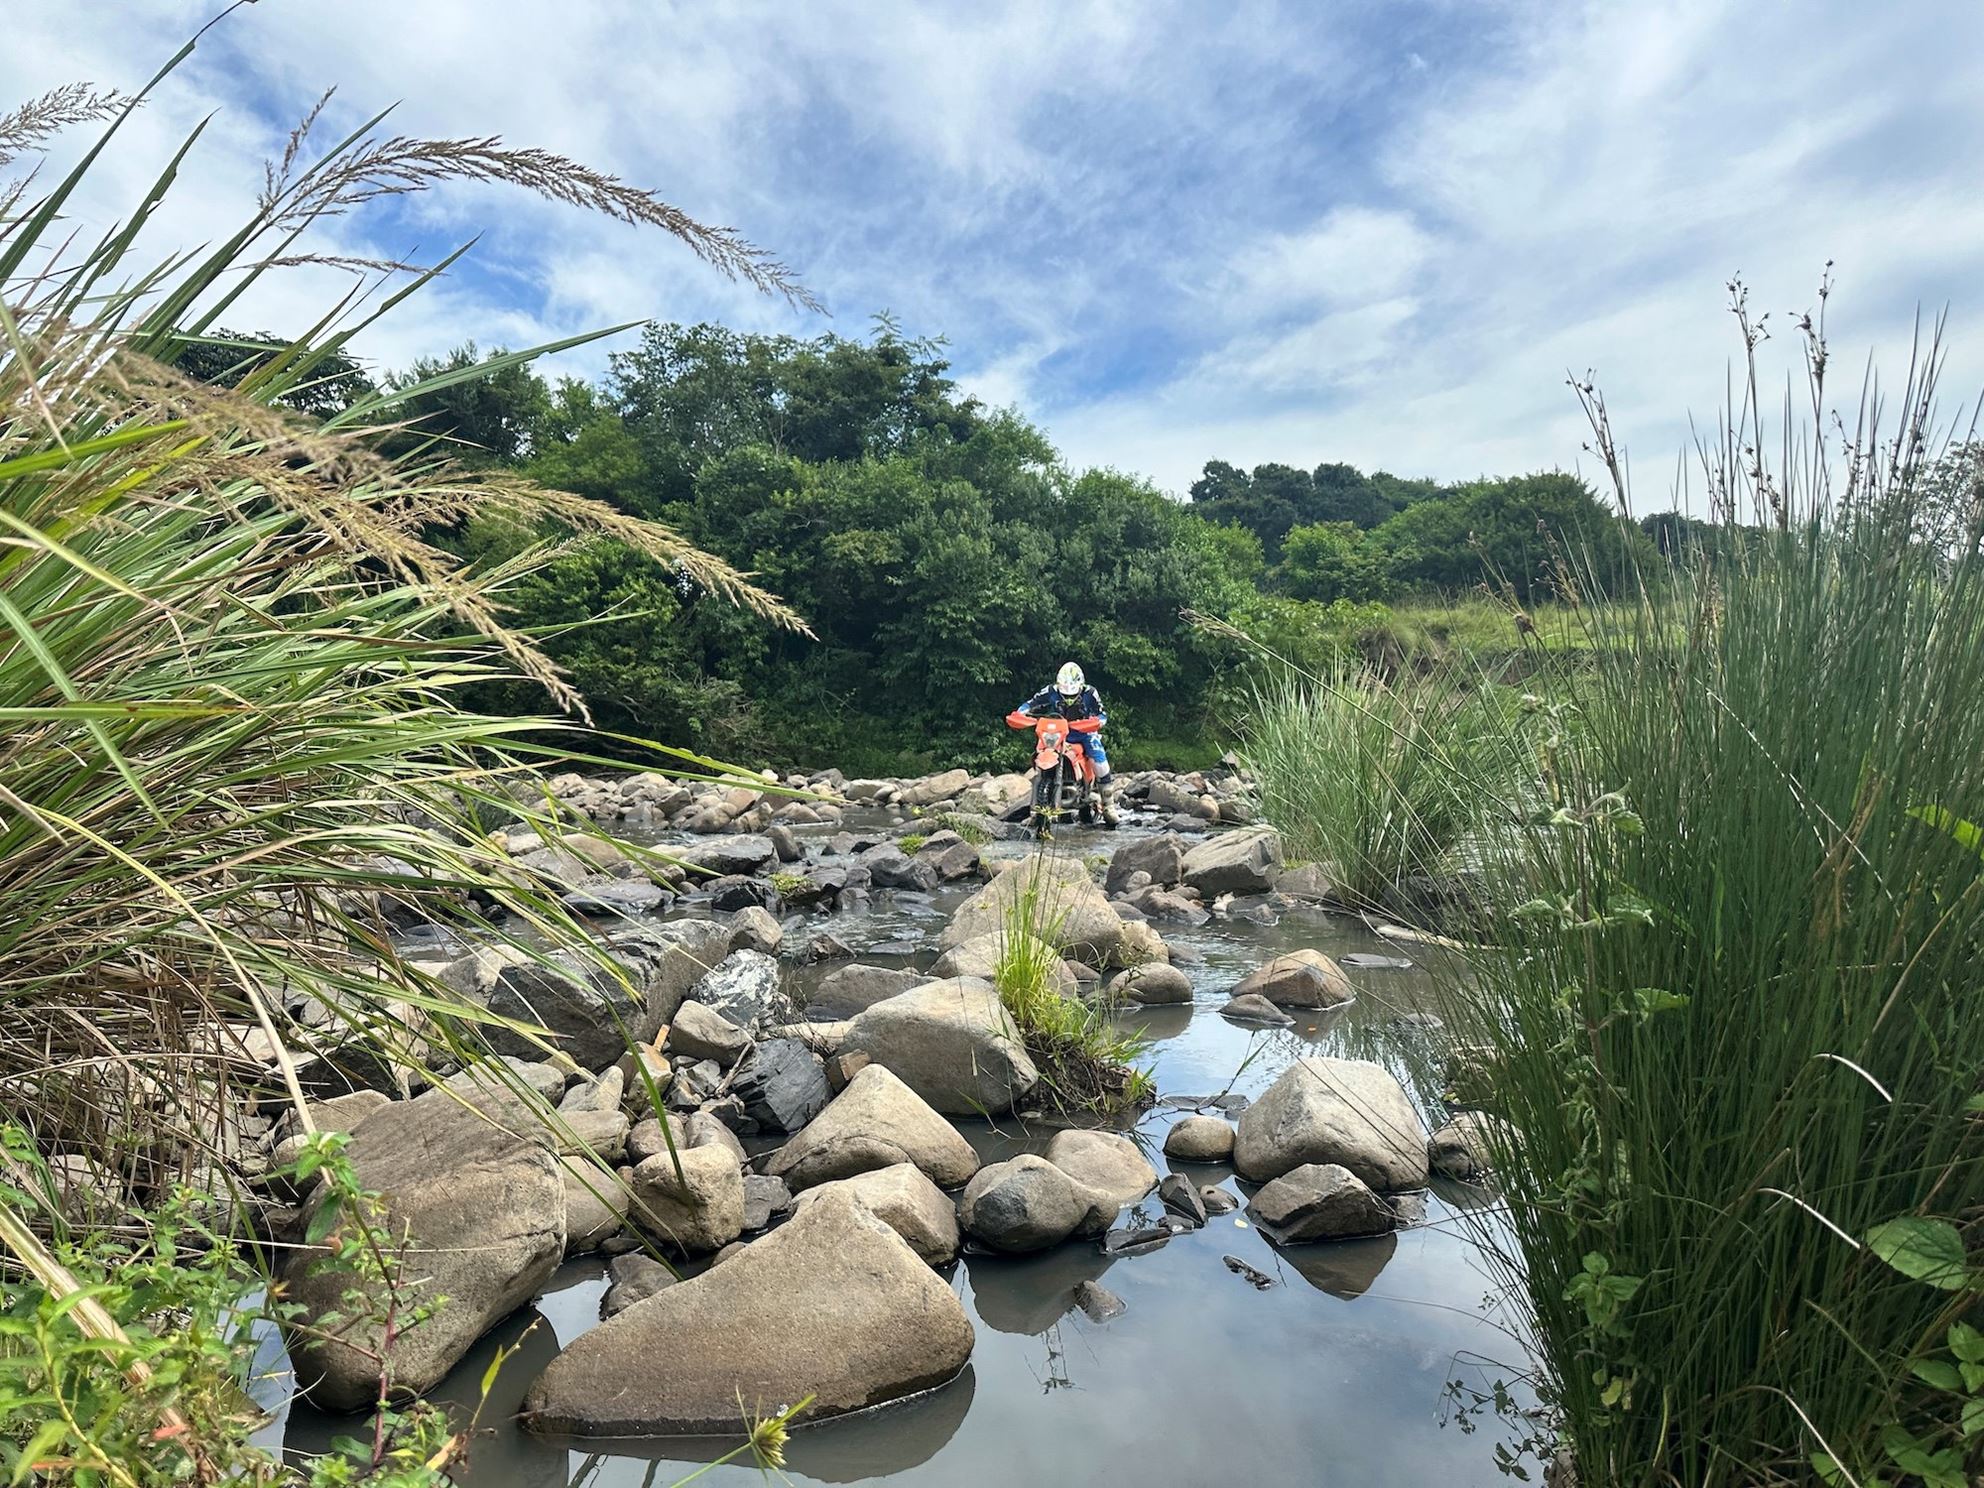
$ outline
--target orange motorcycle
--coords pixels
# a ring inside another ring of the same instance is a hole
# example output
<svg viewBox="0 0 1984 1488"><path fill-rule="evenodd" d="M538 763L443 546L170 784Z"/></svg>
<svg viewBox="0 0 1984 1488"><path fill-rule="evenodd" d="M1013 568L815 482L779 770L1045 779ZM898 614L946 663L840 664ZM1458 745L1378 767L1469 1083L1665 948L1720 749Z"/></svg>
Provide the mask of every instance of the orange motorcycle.
<svg viewBox="0 0 1984 1488"><path fill-rule="evenodd" d="M1085 825L1093 822L1096 808L1096 781L1094 767L1085 748L1074 736L1099 732L1100 719L1070 720L1058 717L1033 717L1015 710L1005 720L1014 730L1034 729L1035 737L1032 826L1035 837L1047 837L1054 821L1072 815Z"/></svg>

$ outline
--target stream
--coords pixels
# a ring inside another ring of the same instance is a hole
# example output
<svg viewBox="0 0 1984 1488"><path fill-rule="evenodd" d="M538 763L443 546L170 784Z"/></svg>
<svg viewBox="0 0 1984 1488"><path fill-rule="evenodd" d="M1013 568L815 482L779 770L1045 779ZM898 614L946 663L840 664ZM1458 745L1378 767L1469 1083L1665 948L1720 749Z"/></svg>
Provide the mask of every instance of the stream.
<svg viewBox="0 0 1984 1488"><path fill-rule="evenodd" d="M1481 1190L1436 1179L1423 1222L1381 1238L1275 1249L1236 1211L1147 1252L1110 1258L1088 1241L1021 1258L968 1251L947 1273L978 1331L971 1362L958 1379L923 1397L794 1432L786 1453L788 1479L799 1484L882 1481L910 1485L1086 1484L1120 1476L1155 1485L1319 1482L1466 1487L1506 1482L1494 1459L1498 1443L1513 1446L1525 1420L1456 1410L1450 1380L1467 1399L1506 1380L1520 1402L1523 1355L1461 1214L1487 1201ZM1159 925L1167 942L1199 953L1192 1004L1129 1009L1117 1021L1145 1037L1160 1096L1258 1095L1294 1060L1320 1052L1386 1063L1438 1124L1433 981L1424 966L1347 966L1359 994L1350 1006L1322 1013L1299 1010L1293 1028L1248 1030L1217 1015L1233 982L1277 954L1309 945L1332 955L1424 960L1426 950L1381 941L1354 919L1300 906L1271 923L1216 918L1204 926ZM568 1260L536 1303L493 1330L433 1395L469 1411L497 1348L517 1350L499 1372L461 1480L470 1488L666 1488L741 1442L742 1437L569 1444L523 1432L510 1419L526 1389L559 1348L598 1322L606 1259ZM870 963L928 965L948 914L980 885L966 882L927 893L878 892L871 907L851 914L787 920L788 951L828 928ZM1167 1126L1187 1112L1162 1101L1128 1127L1158 1168L1248 1194L1228 1165L1176 1164L1160 1152ZM1053 1128L962 1119L957 1123L987 1162L1045 1148ZM296 1406L280 1426L291 1449L321 1452L353 1423ZM1123 1300L1122 1315L1095 1323L1074 1302L1080 1282L1096 1281ZM1056 850L1105 855L1139 830L1066 833ZM712 1488L764 1481L746 1457L696 1478ZM836 964L786 964L796 1002ZM1154 1195L1118 1222L1149 1223L1163 1212ZM1227 1266L1232 1256L1273 1281L1261 1288ZM1018 855L1024 844L993 843L987 857Z"/></svg>

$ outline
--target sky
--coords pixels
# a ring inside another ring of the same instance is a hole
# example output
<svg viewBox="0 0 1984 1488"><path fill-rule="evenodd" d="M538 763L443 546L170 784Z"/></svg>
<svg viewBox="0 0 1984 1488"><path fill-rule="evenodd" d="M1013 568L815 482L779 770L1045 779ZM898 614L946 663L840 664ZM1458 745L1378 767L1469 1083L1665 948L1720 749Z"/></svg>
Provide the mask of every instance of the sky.
<svg viewBox="0 0 1984 1488"><path fill-rule="evenodd" d="M910 334L943 337L961 385L1042 425L1072 463L1132 470L1181 495L1206 461L1350 464L1442 479L1594 467L1567 375L1595 372L1627 450L1641 509L1667 504L1691 429L1715 421L1739 347L1725 286L1740 274L1773 336L1761 349L1773 388L1802 367L1794 326L1831 260L1834 386L1850 403L1869 355L1900 381L1916 317L1949 311L1948 413L1984 381L1984 5L1683 0L1632 3L1011 0L995 5L852 0L667 4L645 0L254 0L211 29L121 136L75 215L84 227L116 220L201 119L213 115L149 239L162 249L213 240L240 223L295 120L334 85L319 133L333 139L396 103L386 129L422 136L500 135L614 172L705 221L732 225L792 267L828 312L818 315L723 280L671 239L494 186L454 186L324 224L317 250L430 259L477 237L467 260L358 343L383 368L463 343L525 347L632 320L709 320L769 333L862 335L884 311ZM217 0L8 0L0 110L66 81L136 89L221 7ZM290 270L229 313L241 330L301 331L350 287L343 270ZM621 337L559 356L545 370L596 376Z"/></svg>

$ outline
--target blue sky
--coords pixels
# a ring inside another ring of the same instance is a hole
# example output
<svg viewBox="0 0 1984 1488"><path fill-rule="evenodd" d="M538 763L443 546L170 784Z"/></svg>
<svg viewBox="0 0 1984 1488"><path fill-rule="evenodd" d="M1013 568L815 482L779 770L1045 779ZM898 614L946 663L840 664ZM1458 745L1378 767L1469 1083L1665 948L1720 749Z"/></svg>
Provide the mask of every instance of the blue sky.
<svg viewBox="0 0 1984 1488"><path fill-rule="evenodd" d="M203 114L220 111L158 236L203 241L241 220L265 159L325 86L340 86L328 122L344 128L397 99L396 129L434 135L498 133L612 170L707 220L731 223L793 265L833 313L822 320L723 283L670 241L492 188L450 189L332 225L319 246L335 251L436 254L481 231L471 263L363 347L387 365L467 339L520 346L632 318L715 319L760 330L859 333L884 309L913 333L945 336L966 387L1039 420L1072 461L1139 471L1180 492L1206 459L1336 461L1445 478L1590 464L1565 372L1596 369L1632 455L1642 508L1665 504L1691 415L1713 419L1735 341L1722 286L1739 271L1779 335L1765 348L1775 377L1798 367L1789 314L1810 306L1822 264L1837 260L1832 339L1851 382L1870 350L1899 373L1916 307L1952 309L1951 406L1984 380L1983 7L1972 4L1337 4L640 4L611 0L262 0L232 16L160 92L81 215L106 217ZM181 0L12 0L0 101L75 79L134 86L214 8ZM298 271L236 317L255 328L296 329L345 286L331 271ZM564 359L568 371L597 370L596 347Z"/></svg>

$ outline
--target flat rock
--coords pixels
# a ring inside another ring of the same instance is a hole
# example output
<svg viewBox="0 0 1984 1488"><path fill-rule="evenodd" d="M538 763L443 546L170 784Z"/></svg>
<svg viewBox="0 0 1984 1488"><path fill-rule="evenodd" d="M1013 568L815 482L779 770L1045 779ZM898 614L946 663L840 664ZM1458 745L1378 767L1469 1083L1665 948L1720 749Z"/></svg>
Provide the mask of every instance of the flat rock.
<svg viewBox="0 0 1984 1488"><path fill-rule="evenodd" d="M1389 1233L1397 1224L1391 1207L1345 1167L1335 1164L1306 1164L1292 1170L1262 1187L1248 1205L1248 1214L1267 1237L1280 1244L1349 1239Z"/></svg>
<svg viewBox="0 0 1984 1488"><path fill-rule="evenodd" d="M967 1181L980 1166L974 1149L954 1127L886 1066L871 1062L854 1073L845 1090L828 1104L820 1115L771 1156L765 1170L784 1179L795 1191L904 1163L915 1166L941 1187L954 1187Z"/></svg>
<svg viewBox="0 0 1984 1488"><path fill-rule="evenodd" d="M874 1063L887 1067L938 1112L999 1115L1009 1112L1038 1083L1038 1072L1023 1046L1017 1029L992 984L971 978L933 982L873 1005L853 1019L840 1051L867 1054Z"/></svg>
<svg viewBox="0 0 1984 1488"><path fill-rule="evenodd" d="M1417 1112L1397 1080L1381 1065L1372 1062L1313 1056L1291 1065L1238 1119L1233 1163L1242 1175L1261 1183L1308 1164L1339 1164L1380 1192L1420 1188L1428 1182L1427 1136Z"/></svg>
<svg viewBox="0 0 1984 1488"><path fill-rule="evenodd" d="M663 1048L669 1053L685 1055L693 1059L712 1059L722 1068L729 1068L752 1047L751 1037L745 1030L716 1010L696 1001L684 1001L678 1009L668 1028Z"/></svg>
<svg viewBox="0 0 1984 1488"><path fill-rule="evenodd" d="M719 837L681 850L678 855L685 863L718 876L755 874L769 867L777 856L776 847L767 837L753 834L735 834Z"/></svg>
<svg viewBox="0 0 1984 1488"><path fill-rule="evenodd" d="M909 1163L900 1163L806 1189L794 1202L798 1210L829 1195L846 1193L902 1237L927 1264L940 1267L955 1259L961 1243L956 1206L918 1167Z"/></svg>
<svg viewBox="0 0 1984 1488"><path fill-rule="evenodd" d="M952 1379L969 1359L973 1328L955 1294L895 1232L849 1195L823 1198L725 1263L690 1281L667 1288L572 1341L533 1384L524 1401L525 1421L537 1430L589 1438L736 1433L741 1399L748 1409L814 1397L806 1419L816 1421L929 1390Z"/></svg>
<svg viewBox="0 0 1984 1488"><path fill-rule="evenodd" d="M1234 1127L1224 1119L1200 1115L1191 1115L1178 1120L1167 1132L1163 1147L1165 1156L1188 1162L1224 1162L1231 1158L1235 1141Z"/></svg>
<svg viewBox="0 0 1984 1488"><path fill-rule="evenodd" d="M1340 966L1327 955L1310 947L1279 956L1253 971L1232 989L1235 998L1257 994L1280 1007L1333 1008L1354 1000L1354 988Z"/></svg>
<svg viewBox="0 0 1984 1488"><path fill-rule="evenodd" d="M1253 827L1215 834L1192 847L1181 864L1185 883L1209 899L1223 893L1264 893L1274 888L1283 858L1279 836L1271 827Z"/></svg>
<svg viewBox="0 0 1984 1488"><path fill-rule="evenodd" d="M813 1003L843 1016L852 1016L879 1002L925 984L933 978L914 970L857 963L837 968L822 979L813 995Z"/></svg>

